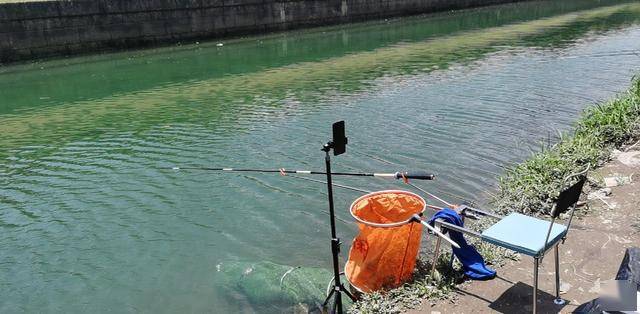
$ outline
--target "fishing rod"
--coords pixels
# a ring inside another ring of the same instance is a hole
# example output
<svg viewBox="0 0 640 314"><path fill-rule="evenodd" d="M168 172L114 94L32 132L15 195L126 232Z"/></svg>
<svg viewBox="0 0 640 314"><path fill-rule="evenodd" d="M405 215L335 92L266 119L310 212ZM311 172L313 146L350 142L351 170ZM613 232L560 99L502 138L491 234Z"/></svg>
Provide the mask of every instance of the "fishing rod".
<svg viewBox="0 0 640 314"><path fill-rule="evenodd" d="M291 174L323 175L327 174L327 172L306 170L286 170L285 168L275 169L260 169L226 168L202 167L172 167L171 170L187 170L225 172L243 172L266 173L278 173L282 175ZM344 172L331 172L331 175L346 176L369 177L391 178L396 179L435 180L435 175L424 171L403 171L405 172L385 173L366 173Z"/></svg>

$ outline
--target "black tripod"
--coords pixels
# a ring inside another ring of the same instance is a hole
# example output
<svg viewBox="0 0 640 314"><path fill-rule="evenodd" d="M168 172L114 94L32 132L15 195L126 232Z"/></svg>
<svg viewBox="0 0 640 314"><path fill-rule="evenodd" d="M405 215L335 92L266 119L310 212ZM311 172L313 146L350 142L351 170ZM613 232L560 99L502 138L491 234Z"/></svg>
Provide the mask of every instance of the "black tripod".
<svg viewBox="0 0 640 314"><path fill-rule="evenodd" d="M334 313L343 314L342 297L342 293L348 296L351 300L355 301L355 297L345 288L340 279L340 268L339 264L340 240L336 235L335 218L333 196L332 186L331 163L329 152L333 149L335 156L340 155L346 151L347 139L345 135L345 130L344 121L333 123L333 140L324 145L322 149L325 153L325 159L327 182L327 187L329 206L331 233L331 248L333 261L334 277L333 286L329 294L323 303L324 309L332 297L334 297Z"/></svg>

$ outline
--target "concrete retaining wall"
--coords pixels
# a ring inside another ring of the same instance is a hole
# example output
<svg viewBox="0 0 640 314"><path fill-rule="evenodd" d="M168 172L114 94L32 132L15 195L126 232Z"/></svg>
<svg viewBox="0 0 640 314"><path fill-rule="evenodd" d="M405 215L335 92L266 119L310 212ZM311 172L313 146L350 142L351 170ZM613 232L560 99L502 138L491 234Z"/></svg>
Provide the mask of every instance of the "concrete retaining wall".
<svg viewBox="0 0 640 314"><path fill-rule="evenodd" d="M287 1L267 0L68 0L0 4L0 63L71 54L173 43L220 37L332 24L395 16L416 14L519 1L515 0L293 0Z"/></svg>

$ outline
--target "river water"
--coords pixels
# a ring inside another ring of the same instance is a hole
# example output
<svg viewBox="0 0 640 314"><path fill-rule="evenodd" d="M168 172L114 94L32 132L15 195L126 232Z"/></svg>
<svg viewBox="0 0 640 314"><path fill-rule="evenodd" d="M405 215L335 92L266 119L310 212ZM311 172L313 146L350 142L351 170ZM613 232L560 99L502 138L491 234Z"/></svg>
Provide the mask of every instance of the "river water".
<svg viewBox="0 0 640 314"><path fill-rule="evenodd" d="M612 97L627 88L633 75L640 71L640 2L567 0L515 4L464 11L300 31L223 42L191 43L176 47L55 60L0 68L0 313L31 312L84 313L113 312L279 312L274 306L251 304L240 295L228 296L216 283L216 265L237 261L266 261L295 266L330 267L325 186L276 175L240 174L236 175L165 170L174 166L206 166L323 169L322 144L329 140L331 122L345 119L350 142L347 154L334 158L335 171L391 171L419 168L439 174L437 182L415 182L453 201L464 199L483 203L505 166L521 160L557 138L558 131L567 130L586 106ZM357 228L346 210L359 193L341 190L336 191L339 234L348 245ZM405 187L400 183L376 179L334 178L338 182L370 190Z"/></svg>

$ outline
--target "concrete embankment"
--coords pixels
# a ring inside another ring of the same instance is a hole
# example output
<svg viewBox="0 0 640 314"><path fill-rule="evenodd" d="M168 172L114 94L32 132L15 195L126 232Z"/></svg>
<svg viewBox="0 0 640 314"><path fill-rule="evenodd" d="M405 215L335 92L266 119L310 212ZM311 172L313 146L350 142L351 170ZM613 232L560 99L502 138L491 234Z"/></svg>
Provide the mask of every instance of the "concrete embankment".
<svg viewBox="0 0 640 314"><path fill-rule="evenodd" d="M248 34L253 34L304 27L325 25L466 8L521 1L517 0L292 0L288 1L268 0L72 0L68 1L33 1L0 3L0 63L5 63L54 56L166 44Z"/></svg>

